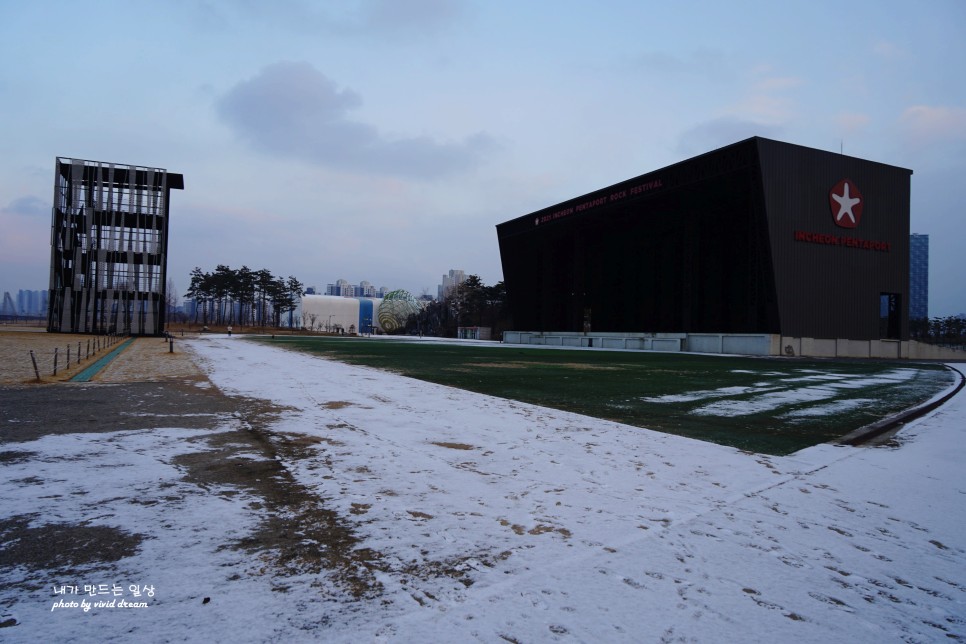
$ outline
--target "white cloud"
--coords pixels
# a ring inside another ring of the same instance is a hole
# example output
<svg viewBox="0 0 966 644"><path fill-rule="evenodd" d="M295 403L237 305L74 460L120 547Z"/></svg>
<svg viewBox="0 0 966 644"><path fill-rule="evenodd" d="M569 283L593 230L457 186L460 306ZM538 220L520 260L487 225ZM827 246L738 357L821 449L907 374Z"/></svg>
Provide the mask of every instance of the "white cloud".
<svg viewBox="0 0 966 644"><path fill-rule="evenodd" d="M417 40L441 31L465 13L465 3L461 0L408 0L403 3L396 0L359 0L335 3L325 3L308 0L275 0L271 2L224 0L211 0L207 2L185 2L179 11L191 20L200 32L208 34L242 29L254 22L267 32L279 31L283 33L323 35L327 38Z"/></svg>
<svg viewBox="0 0 966 644"><path fill-rule="evenodd" d="M795 103L791 99L762 93L757 93L747 97L730 110L736 118L753 120L772 125L781 125L793 119L796 113Z"/></svg>
<svg viewBox="0 0 966 644"><path fill-rule="evenodd" d="M926 146L939 142L953 140L966 140L966 108L955 107L918 105L907 108L900 117L900 125L909 143L920 146Z"/></svg>
<svg viewBox="0 0 966 644"><path fill-rule="evenodd" d="M397 33L401 32L410 32L414 35L439 29L449 24L464 11L463 3L455 0L408 0L404 3L394 0L371 0L364 4L363 21L365 25L381 32Z"/></svg>
<svg viewBox="0 0 966 644"><path fill-rule="evenodd" d="M678 139L678 151L685 155L695 155L755 136L762 136L768 138L776 138L781 131L780 127L765 124L760 122L732 117L723 117L704 122L684 132Z"/></svg>
<svg viewBox="0 0 966 644"><path fill-rule="evenodd" d="M761 79L755 84L755 89L760 92L767 92L776 91L799 87L803 84L803 80L797 77L789 76L781 77L774 76Z"/></svg>
<svg viewBox="0 0 966 644"><path fill-rule="evenodd" d="M904 58L907 56L907 52L895 43L890 41L880 40L874 44L872 50L875 55L885 59L891 60Z"/></svg>
<svg viewBox="0 0 966 644"><path fill-rule="evenodd" d="M280 62L268 66L251 79L238 83L217 102L218 114L237 134L261 151L344 170L426 179L457 173L477 166L495 145L492 138L482 133L472 134L460 142L439 142L426 135L404 138L390 138L371 125L353 120L349 117L351 111L361 106L362 98L351 89L339 89L334 82L307 62Z"/></svg>
<svg viewBox="0 0 966 644"><path fill-rule="evenodd" d="M34 196L29 195L12 200L6 207L0 208L0 212L6 214L10 214L34 216L50 216L51 210L50 203Z"/></svg>
<svg viewBox="0 0 966 644"><path fill-rule="evenodd" d="M632 66L651 74L662 74L674 79L679 82L682 77L702 77L716 82L733 77L732 63L727 52L720 50L702 47L688 52L676 53L671 53L667 51L647 51L637 55L631 61Z"/></svg>
<svg viewBox="0 0 966 644"><path fill-rule="evenodd" d="M850 135L863 131L869 124L872 120L868 114L860 113L841 113L835 117L835 122L839 127L840 131L844 134Z"/></svg>
<svg viewBox="0 0 966 644"><path fill-rule="evenodd" d="M805 84L802 78L792 76L775 74L770 66L759 66L752 70L752 78L749 91L745 97L737 102L729 111L731 115L739 119L745 119L777 126L784 124L797 117L797 103L786 93Z"/></svg>

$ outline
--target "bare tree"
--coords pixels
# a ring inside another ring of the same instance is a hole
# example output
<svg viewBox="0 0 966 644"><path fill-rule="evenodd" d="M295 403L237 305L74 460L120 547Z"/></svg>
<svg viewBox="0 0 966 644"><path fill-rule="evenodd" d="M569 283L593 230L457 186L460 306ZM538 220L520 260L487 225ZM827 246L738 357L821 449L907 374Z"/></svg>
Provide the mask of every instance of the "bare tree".
<svg viewBox="0 0 966 644"><path fill-rule="evenodd" d="M175 320L179 298L173 279L168 279L166 289L165 298L166 316L168 321L173 321Z"/></svg>

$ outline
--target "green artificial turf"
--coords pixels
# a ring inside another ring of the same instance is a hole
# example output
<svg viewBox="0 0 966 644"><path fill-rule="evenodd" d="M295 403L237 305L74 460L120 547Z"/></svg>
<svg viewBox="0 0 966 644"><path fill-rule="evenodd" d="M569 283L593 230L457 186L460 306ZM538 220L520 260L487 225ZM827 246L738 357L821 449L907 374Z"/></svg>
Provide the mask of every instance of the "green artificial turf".
<svg viewBox="0 0 966 644"><path fill-rule="evenodd" d="M369 366L436 383L763 453L787 454L809 446L834 440L859 428L920 403L953 384L953 373L941 365L863 360L846 361L694 355L670 353L526 348L509 345L447 344L432 342L287 336L265 341L352 364Z"/></svg>

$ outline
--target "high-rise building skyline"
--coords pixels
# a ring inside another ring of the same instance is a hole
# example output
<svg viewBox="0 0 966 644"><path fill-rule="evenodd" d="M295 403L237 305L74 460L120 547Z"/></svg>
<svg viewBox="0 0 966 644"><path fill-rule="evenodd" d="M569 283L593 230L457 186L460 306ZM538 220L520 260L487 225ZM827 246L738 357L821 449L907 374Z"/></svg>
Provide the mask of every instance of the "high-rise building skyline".
<svg viewBox="0 0 966 644"><path fill-rule="evenodd" d="M24 290L22 289L18 291L17 300L17 310L20 315L33 316L42 316L46 314L48 303L48 291L44 290Z"/></svg>
<svg viewBox="0 0 966 644"><path fill-rule="evenodd" d="M910 237L910 258L909 277L910 281L909 290L910 297L909 308L909 320L917 320L928 319L928 299L929 281L928 277L929 261L929 236L925 234L918 234L912 233Z"/></svg>
<svg viewBox="0 0 966 644"><path fill-rule="evenodd" d="M386 287L374 287L373 284L365 280L361 281L358 285L353 285L344 279L338 279L336 283L327 285L325 294L335 296L352 297L383 298L390 290Z"/></svg>
<svg viewBox="0 0 966 644"><path fill-rule="evenodd" d="M442 276L442 282L438 287L438 300L442 300L449 295L450 291L466 279L465 272L460 269L451 269L448 273Z"/></svg>
<svg viewBox="0 0 966 644"><path fill-rule="evenodd" d="M29 290L19 289L15 299L8 291L3 293L2 305L0 303L0 315L7 317L45 317L48 304L48 292L44 290Z"/></svg>

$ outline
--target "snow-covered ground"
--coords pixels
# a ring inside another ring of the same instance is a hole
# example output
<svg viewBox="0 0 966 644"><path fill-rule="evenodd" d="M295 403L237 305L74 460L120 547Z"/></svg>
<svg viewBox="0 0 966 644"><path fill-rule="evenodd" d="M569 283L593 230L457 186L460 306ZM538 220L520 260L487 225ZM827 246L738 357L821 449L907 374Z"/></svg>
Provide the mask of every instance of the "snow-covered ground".
<svg viewBox="0 0 966 644"><path fill-rule="evenodd" d="M0 506L4 517L33 515L33 522L83 523L147 535L136 554L73 579L42 579L19 568L0 576L1 619L12 616L19 624L0 630L0 640L27 641L130 639L134 641L568 641L601 642L692 641L919 642L966 638L966 394L961 393L938 410L904 428L892 447L860 448L820 445L786 457L766 456L418 381L217 335L192 342L214 385L232 395L269 399L286 410L267 419L272 441L303 446L297 458L283 448L274 454L291 481L355 531L355 586L342 576L227 546L259 529L267 508L251 490L193 482L185 474L183 454L215 449L200 439L206 430L165 427L145 431L51 436L14 446L34 456L1 465ZM104 585L146 608L52 608L56 601L110 601L113 594L54 594L56 585ZM296 520L303 549L328 548L304 520ZM132 597L134 584L153 586L153 596ZM265 458L240 448L236 459ZM221 431L238 430L227 418Z"/></svg>

